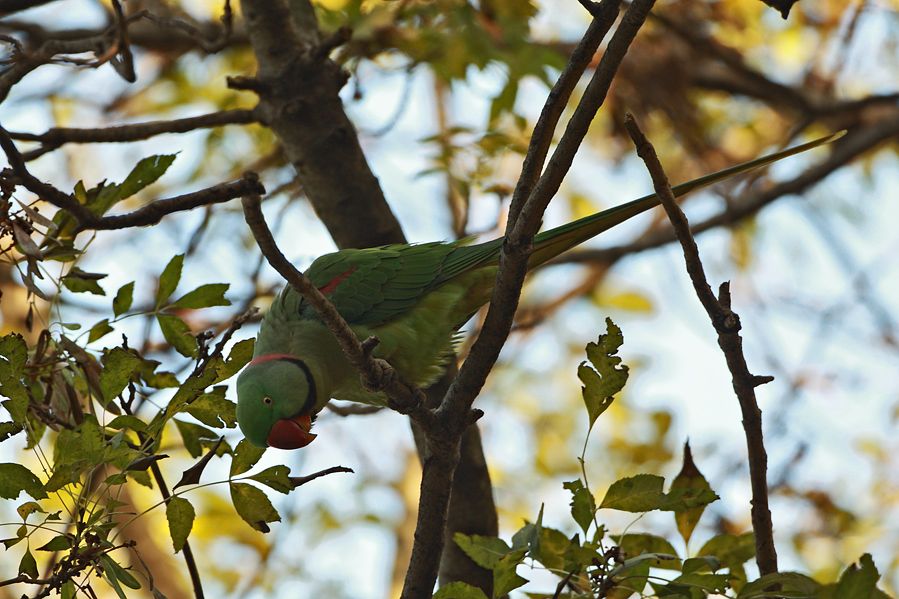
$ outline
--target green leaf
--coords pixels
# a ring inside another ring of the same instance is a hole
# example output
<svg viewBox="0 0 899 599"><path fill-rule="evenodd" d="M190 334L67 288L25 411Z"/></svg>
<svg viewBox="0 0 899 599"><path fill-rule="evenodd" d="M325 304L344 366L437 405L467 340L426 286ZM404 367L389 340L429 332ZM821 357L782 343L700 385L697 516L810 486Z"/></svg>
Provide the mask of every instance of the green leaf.
<svg viewBox="0 0 899 599"><path fill-rule="evenodd" d="M822 585L806 575L793 572L781 572L767 575L745 585L737 595L738 599L769 599L793 597L798 598L818 597Z"/></svg>
<svg viewBox="0 0 899 599"><path fill-rule="evenodd" d="M228 289L230 285L226 283L218 283L216 284L205 284L187 293L174 302L170 307L174 308L189 309L196 309L217 306L226 306L231 305L230 301L224 298L224 294Z"/></svg>
<svg viewBox="0 0 899 599"><path fill-rule="evenodd" d="M114 430L127 429L139 432L145 431L147 426L140 418L132 415L121 415L116 417L107 424L106 427Z"/></svg>
<svg viewBox="0 0 899 599"><path fill-rule="evenodd" d="M223 444L224 438L218 438L214 445L210 447L209 451L195 464L184 471L180 480L173 488L173 490L183 485L192 484L199 484L202 473L210 460L218 454L219 447ZM198 447L198 455L203 450Z"/></svg>
<svg viewBox="0 0 899 599"><path fill-rule="evenodd" d="M251 338L235 343L230 352L227 359L218 367L218 373L214 382L218 383L231 377L243 368L252 359L254 350L255 342L255 338Z"/></svg>
<svg viewBox="0 0 899 599"><path fill-rule="evenodd" d="M176 289L181 277L184 255L180 254L173 257L166 266L160 276L156 297L155 305L158 310Z"/></svg>
<svg viewBox="0 0 899 599"><path fill-rule="evenodd" d="M41 551L61 551L69 549L72 547L72 538L67 535L58 535L41 547L36 550Z"/></svg>
<svg viewBox="0 0 899 599"><path fill-rule="evenodd" d="M134 577L112 559L107 553L98 558L103 568L103 575L120 599L127 599L127 596L121 586L122 583L131 588L139 589L140 585Z"/></svg>
<svg viewBox="0 0 899 599"><path fill-rule="evenodd" d="M843 599L872 599L875 591L877 582L881 577L870 554L866 553L861 556L858 565L852 564L843 572L837 584L834 596Z"/></svg>
<svg viewBox="0 0 899 599"><path fill-rule="evenodd" d="M186 406L185 411L196 419L209 426L216 428L226 427L231 428L236 427L236 404L224 397L226 387L222 386L214 388L213 392L202 394L195 400Z"/></svg>
<svg viewBox="0 0 899 599"><path fill-rule="evenodd" d="M664 479L659 476L648 474L640 474L635 476L621 479L611 485L601 503L599 508L608 508L637 513L651 511L659 508L663 505L665 498L663 491Z"/></svg>
<svg viewBox="0 0 899 599"><path fill-rule="evenodd" d="M512 549L516 550L523 547L527 548L527 556L535 558L540 554L540 546L542 535L543 523L544 505L541 504L536 523L527 523L512 536Z"/></svg>
<svg viewBox="0 0 899 599"><path fill-rule="evenodd" d="M585 533L591 526L596 508L595 500L590 491L586 488L581 480L577 479L563 483L563 487L572 493L572 497L570 505L572 517Z"/></svg>
<svg viewBox="0 0 899 599"><path fill-rule="evenodd" d="M702 557L695 557L684 560L682 568L683 575L695 572L700 572L706 570L709 572L716 572L721 566L721 562L713 556L706 556Z"/></svg>
<svg viewBox="0 0 899 599"><path fill-rule="evenodd" d="M278 492L285 494L289 493L294 487L289 478L290 468L284 465L275 465L249 477L251 479L267 486Z"/></svg>
<svg viewBox="0 0 899 599"><path fill-rule="evenodd" d="M23 425L13 422L0 422L0 442L4 441L21 432L24 430Z"/></svg>
<svg viewBox="0 0 899 599"><path fill-rule="evenodd" d="M712 491L711 487L694 463L689 442L685 442L682 469L672 482L670 492L689 490L694 491ZM675 519L678 530L685 543L689 543L692 534L705 509L705 505L698 506L674 512Z"/></svg>
<svg viewBox="0 0 899 599"><path fill-rule="evenodd" d="M157 369L160 365L160 361L143 358L140 370L140 376L146 385L158 389L174 387L179 387L181 383L172 372L164 371L157 372Z"/></svg>
<svg viewBox="0 0 899 599"><path fill-rule="evenodd" d="M90 330L89 329L88 343L91 343L101 338L107 334L114 331L114 329L109 323L108 319L103 319L92 326Z"/></svg>
<svg viewBox="0 0 899 599"><path fill-rule="evenodd" d="M75 293L86 292L98 295L105 295L105 291L100 287L97 281L106 277L106 274L98 273L90 273L73 266L61 281L66 288Z"/></svg>
<svg viewBox="0 0 899 599"><path fill-rule="evenodd" d="M134 281L132 281L119 288L113 300L112 305L114 316L117 317L127 312L130 308L133 302Z"/></svg>
<svg viewBox="0 0 899 599"><path fill-rule="evenodd" d="M44 486L38 478L27 467L14 463L2 463L0 466L0 497L7 499L16 499L23 490L35 499L43 499L47 497Z"/></svg>
<svg viewBox="0 0 899 599"><path fill-rule="evenodd" d="M198 354L198 348L196 339L192 334L187 324L176 316L167 314L157 314L156 317L161 330L167 342L179 353L186 357L195 358Z"/></svg>
<svg viewBox="0 0 899 599"><path fill-rule="evenodd" d="M705 489L701 488L682 488L678 489L673 489L666 495L662 505L658 508L663 511L669 511L678 512L683 511L701 506L705 506L720 499L715 492L709 488Z"/></svg>
<svg viewBox="0 0 899 599"><path fill-rule="evenodd" d="M267 523L280 521L280 516L263 491L249 484L231 482L230 487L232 501L237 512L243 520L255 529L265 533L270 531Z"/></svg>
<svg viewBox="0 0 899 599"><path fill-rule="evenodd" d="M628 367L621 364L621 358L616 355L623 342L623 335L620 329L610 318L606 318L607 333L599 336L597 343L589 343L585 348L588 359L594 368L589 367L586 362L582 362L578 368L578 376L584 385L582 393L589 417L589 427L592 428L596 420L614 401L614 395L622 390L628 378Z"/></svg>
<svg viewBox="0 0 899 599"><path fill-rule="evenodd" d="M68 580L61 586L60 591L60 595L61 599L75 599L76 595L76 588L74 583L72 580Z"/></svg>
<svg viewBox="0 0 899 599"><path fill-rule="evenodd" d="M179 552L184 546L191 531L195 517L195 511L191 503L187 500L180 497L174 496L169 499L166 508L166 515L175 553Z"/></svg>
<svg viewBox="0 0 899 599"><path fill-rule="evenodd" d="M620 567L616 567L613 571L614 573L612 577L615 582L615 586L611 589L607 595L608 599L627 599L638 593L642 594L642 592L646 585L650 572L652 561L656 561L654 557L651 559L644 559L640 558L628 560Z"/></svg>
<svg viewBox="0 0 899 599"><path fill-rule="evenodd" d="M483 568L493 570L498 564L500 560L512 550L505 541L496 537L492 537L477 535L468 535L456 532L453 537L455 542L460 548L470 559Z"/></svg>
<svg viewBox="0 0 899 599"><path fill-rule="evenodd" d="M233 477L242 474L246 472L255 465L265 452L265 448L261 448L257 447L245 439L242 439L235 448L230 471L230 476Z"/></svg>
<svg viewBox="0 0 899 599"><path fill-rule="evenodd" d="M205 427L176 419L174 421L180 433L185 447L193 458L199 457L202 453L203 442L209 443L217 441L220 437L217 433Z"/></svg>
<svg viewBox="0 0 899 599"><path fill-rule="evenodd" d="M100 375L100 386L104 400L107 404L116 398L127 386L133 374L141 365L141 359L132 352L120 347L115 347L104 355L104 367Z"/></svg>
<svg viewBox="0 0 899 599"><path fill-rule="evenodd" d="M697 557L714 556L725 566L740 565L755 557L755 541L753 532L748 532L740 535L726 534L717 535L708 540L697 553Z"/></svg>
<svg viewBox="0 0 899 599"><path fill-rule="evenodd" d="M611 537L618 545L625 559L629 559L652 554L651 566L663 569L681 570L681 563L676 550L670 542L662 537L646 533L629 533L623 536L618 535Z"/></svg>
<svg viewBox="0 0 899 599"><path fill-rule="evenodd" d="M29 548L27 548L21 559L17 573L26 575L34 579L38 578L39 575L36 561Z"/></svg>
<svg viewBox="0 0 899 599"><path fill-rule="evenodd" d="M173 162L177 155L156 155L145 158L138 162L123 182L118 187L118 200L124 200L150 185L160 178L167 170Z"/></svg>
<svg viewBox="0 0 899 599"><path fill-rule="evenodd" d="M696 572L679 576L669 582L668 588L674 591L679 592L688 593L695 589L714 594L723 594L726 590L728 586L728 575L724 574L716 574L694 573Z"/></svg>
<svg viewBox="0 0 899 599"><path fill-rule="evenodd" d="M433 595L433 599L488 599L487 595L480 589L463 582L456 581L443 586Z"/></svg>
<svg viewBox="0 0 899 599"><path fill-rule="evenodd" d="M548 568L556 570L563 570L567 571L573 569L574 565L570 563L570 552L573 542L563 532L547 527L541 527L540 531L539 542L536 551L532 552L535 559Z"/></svg>
<svg viewBox="0 0 899 599"><path fill-rule="evenodd" d="M22 380L22 376L27 358L27 346L22 336L18 334L8 334L0 338L0 396L7 397L1 404L7 409L15 423L22 426L26 424L28 410L29 398Z"/></svg>
<svg viewBox="0 0 899 599"><path fill-rule="evenodd" d="M511 591L527 583L528 580L518 575L516 571L517 567L522 561L526 554L526 549L522 548L511 552L501 558L493 569L493 581L494 585L493 594L494 599L502 597Z"/></svg>
<svg viewBox="0 0 899 599"><path fill-rule="evenodd" d="M3 336L0 341L0 378L15 377L20 376L24 369L27 358L27 347L23 337L19 333L14 333Z"/></svg>

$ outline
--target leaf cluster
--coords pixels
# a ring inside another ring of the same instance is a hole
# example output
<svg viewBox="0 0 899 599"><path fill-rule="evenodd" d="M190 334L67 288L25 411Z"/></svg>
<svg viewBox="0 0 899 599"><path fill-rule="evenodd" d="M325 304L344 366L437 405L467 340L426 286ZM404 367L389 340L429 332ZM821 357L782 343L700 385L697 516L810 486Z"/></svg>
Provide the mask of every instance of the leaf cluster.
<svg viewBox="0 0 899 599"><path fill-rule="evenodd" d="M434 595L435 599L498 599L530 582L517 572L520 565L553 573L560 580L554 592L530 592L529 598L602 598L623 599L640 596L691 599L718 596L746 599L799 597L820 598L884 599L888 596L875 586L880 577L869 553L844 571L837 583L823 584L802 573L784 572L749 581L744 565L755 557L754 533L733 534L723 533L708 538L696 552L679 552L675 544L688 545L707 506L720 499L694 462L689 444L684 445L682 469L666 490L664 478L647 472L613 481L598 504L591 491L585 469L581 478L562 483L570 495L570 515L576 532L567 532L544 525L542 506L534 522L525 522L508 543L501 538L457 533L453 541L477 564L493 573L493 597L489 598L482 590L459 581L443 587ZM620 328L607 318L607 332L585 348L587 359L578 369L590 429L625 386L628 370L617 353L624 341ZM648 532L611 532L601 519L603 510L614 510L641 515L652 511L671 512L680 537L680 542Z"/></svg>

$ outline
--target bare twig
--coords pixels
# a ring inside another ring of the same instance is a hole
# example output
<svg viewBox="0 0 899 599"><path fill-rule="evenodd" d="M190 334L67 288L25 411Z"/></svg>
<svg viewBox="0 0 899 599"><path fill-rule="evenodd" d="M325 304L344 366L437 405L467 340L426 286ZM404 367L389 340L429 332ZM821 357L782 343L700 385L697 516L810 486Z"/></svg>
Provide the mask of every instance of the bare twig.
<svg viewBox="0 0 899 599"><path fill-rule="evenodd" d="M372 343L360 341L333 304L323 295L321 291L289 262L277 246L263 216L258 195L247 195L242 201L246 221L267 261L296 291L308 301L331 331L349 361L360 373L364 386L371 391L382 391L388 396L389 406L396 411L406 414L427 427L432 423L432 413L423 405L424 395L420 389L403 380L387 362L373 357L369 348Z"/></svg>
<svg viewBox="0 0 899 599"><path fill-rule="evenodd" d="M253 193L266 193L256 173L247 172L238 180L213 186L202 190L185 194L171 198L157 200L128 214L105 216L94 221L81 224L80 229L109 230L152 225L158 223L164 216L176 212L190 210L194 208L224 202Z"/></svg>
<svg viewBox="0 0 899 599"><path fill-rule="evenodd" d="M336 473L353 473L354 471L350 467L334 466L322 470L309 475L294 477L288 477L293 488L301 486L311 481L324 476Z"/></svg>
<svg viewBox="0 0 899 599"><path fill-rule="evenodd" d="M774 377L753 375L749 371L742 349L742 340L739 334L740 322L738 315L731 310L729 282L722 283L717 298L709 286L687 218L677 204L666 175L651 144L639 128L632 116L627 115L625 125L652 178L655 190L661 200L683 249L686 266L698 298L707 312L718 335L718 344L725 356L732 378L732 384L740 405L747 445L752 494L752 520L756 543L756 561L762 575L777 572L777 558L770 510L768 506L768 490L766 477L767 456L763 440L761 413L755 395L755 387L772 381Z"/></svg>
<svg viewBox="0 0 899 599"><path fill-rule="evenodd" d="M40 142L41 147L21 154L24 160L29 161L69 143L117 143L143 140L160 134L189 132L197 129L216 127L231 124L246 124L259 121L255 110L243 109L221 111L199 116L168 120L161 120L97 128L73 128L55 127L39 134L16 132L9 132L9 136L14 140Z"/></svg>
<svg viewBox="0 0 899 599"><path fill-rule="evenodd" d="M201 190L170 198L157 200L129 213L120 215L98 216L76 200L74 196L66 193L36 178L28 171L23 158L6 130L0 127L0 147L5 152L17 182L42 199L71 214L78 223L78 230L106 230L145 226L156 224L166 215L176 212L189 210L201 206L224 202L250 194L264 193L265 190L256 174L251 172L245 173L242 178L232 182L224 183ZM3 171L5 175L10 171Z"/></svg>

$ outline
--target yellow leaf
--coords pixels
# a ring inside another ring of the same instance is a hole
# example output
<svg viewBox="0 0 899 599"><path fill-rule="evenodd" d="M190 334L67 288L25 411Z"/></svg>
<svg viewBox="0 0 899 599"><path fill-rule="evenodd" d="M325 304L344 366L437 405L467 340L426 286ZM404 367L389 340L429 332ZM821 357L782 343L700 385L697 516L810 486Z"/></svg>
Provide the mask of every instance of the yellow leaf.
<svg viewBox="0 0 899 599"><path fill-rule="evenodd" d="M603 294L599 295L596 300L598 304L604 307L613 308L630 312L641 313L650 313L654 311L654 306L651 299L646 295L637 291L631 290L609 295Z"/></svg>

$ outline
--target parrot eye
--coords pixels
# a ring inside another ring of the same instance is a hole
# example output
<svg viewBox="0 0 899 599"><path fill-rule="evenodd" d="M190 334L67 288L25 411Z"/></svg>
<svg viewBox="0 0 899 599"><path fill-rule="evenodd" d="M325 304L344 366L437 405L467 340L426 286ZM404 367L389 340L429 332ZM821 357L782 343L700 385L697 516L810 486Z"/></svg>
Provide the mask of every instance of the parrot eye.
<svg viewBox="0 0 899 599"><path fill-rule="evenodd" d="M272 398L268 396L264 396L262 399L263 403L267 405L271 405L273 402Z"/></svg>

